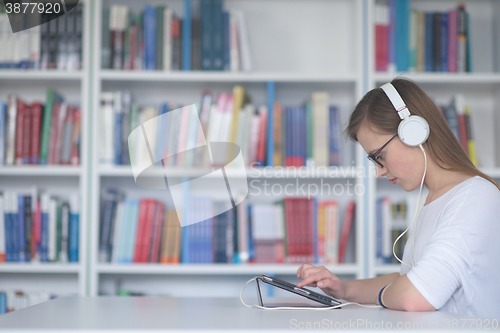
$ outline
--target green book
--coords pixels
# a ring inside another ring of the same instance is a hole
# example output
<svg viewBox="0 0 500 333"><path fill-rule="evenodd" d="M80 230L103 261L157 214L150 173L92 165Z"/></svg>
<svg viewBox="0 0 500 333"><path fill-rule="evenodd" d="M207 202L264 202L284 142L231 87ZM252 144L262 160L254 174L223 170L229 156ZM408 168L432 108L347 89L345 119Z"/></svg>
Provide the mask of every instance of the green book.
<svg viewBox="0 0 500 333"><path fill-rule="evenodd" d="M61 261L60 252L61 254L62 244L62 204L60 200L57 200L56 219L56 262L60 262Z"/></svg>
<svg viewBox="0 0 500 333"><path fill-rule="evenodd" d="M63 103L63 98L53 89L48 89L46 101L43 113L42 127L41 129L40 152L40 164L46 165L48 160L49 147L50 143L50 136L52 124L52 117L53 105L56 103Z"/></svg>
<svg viewBox="0 0 500 333"><path fill-rule="evenodd" d="M157 23L156 30L156 70L163 70L163 47L164 41L163 43L164 37L164 16L165 6L157 6L156 9L156 17L157 15L156 22Z"/></svg>

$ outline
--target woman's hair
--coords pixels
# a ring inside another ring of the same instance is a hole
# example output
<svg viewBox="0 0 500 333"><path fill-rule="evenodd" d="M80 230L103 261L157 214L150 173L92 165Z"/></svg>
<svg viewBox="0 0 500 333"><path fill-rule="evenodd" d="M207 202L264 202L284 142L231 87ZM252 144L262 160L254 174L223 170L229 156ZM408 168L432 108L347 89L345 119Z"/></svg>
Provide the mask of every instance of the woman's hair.
<svg viewBox="0 0 500 333"><path fill-rule="evenodd" d="M491 182L500 190L500 185L494 180L476 168L451 130L444 117L438 108L423 90L416 84L409 80L397 78L391 81L409 109L411 115L417 115L423 118L428 122L430 130L429 137L423 145L433 161L442 169L461 172L465 174L483 177ZM367 93L357 105L352 113L347 127L344 134L352 140L357 141L357 133L363 124L371 126L374 131L384 134L396 134L401 120L389 99L381 88L375 88Z"/></svg>

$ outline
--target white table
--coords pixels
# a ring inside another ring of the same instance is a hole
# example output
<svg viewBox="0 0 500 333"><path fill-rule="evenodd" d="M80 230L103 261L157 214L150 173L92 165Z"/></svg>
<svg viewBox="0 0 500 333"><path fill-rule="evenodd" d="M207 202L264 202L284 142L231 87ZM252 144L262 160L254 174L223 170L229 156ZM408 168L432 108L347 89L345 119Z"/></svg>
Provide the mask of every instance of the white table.
<svg viewBox="0 0 500 333"><path fill-rule="evenodd" d="M438 311L421 313L411 313L378 308L363 308L352 305L339 309L318 311L308 310L276 310L272 311L244 307L238 298L178 298L156 297L74 297L60 298L0 316L0 333L21 332L108 332L194 331L210 331L219 332L223 330L232 331L238 330L266 332L292 329L302 331L314 330L331 331L339 329L349 330L355 328L359 330L377 329L416 328L427 331L431 330L448 331L454 323L460 327L464 326L468 332L475 328L476 321L481 320L484 327L486 319L477 319ZM491 320L489 331L493 331Z"/></svg>

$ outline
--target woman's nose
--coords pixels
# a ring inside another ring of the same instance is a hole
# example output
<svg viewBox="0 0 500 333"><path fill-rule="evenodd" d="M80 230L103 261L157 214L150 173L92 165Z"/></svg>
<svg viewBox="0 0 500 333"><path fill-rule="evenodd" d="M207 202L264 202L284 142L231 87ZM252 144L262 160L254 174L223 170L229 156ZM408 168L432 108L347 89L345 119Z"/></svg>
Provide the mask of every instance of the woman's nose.
<svg viewBox="0 0 500 333"><path fill-rule="evenodd" d="M380 178L385 176L388 172L386 168L385 167L379 168L381 167L376 167L376 174L377 178Z"/></svg>

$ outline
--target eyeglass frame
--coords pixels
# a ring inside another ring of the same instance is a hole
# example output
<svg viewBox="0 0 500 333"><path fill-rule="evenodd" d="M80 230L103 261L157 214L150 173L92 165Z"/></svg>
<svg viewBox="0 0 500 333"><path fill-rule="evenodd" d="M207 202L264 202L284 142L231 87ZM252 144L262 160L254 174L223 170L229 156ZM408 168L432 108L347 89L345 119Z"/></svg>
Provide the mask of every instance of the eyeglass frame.
<svg viewBox="0 0 500 333"><path fill-rule="evenodd" d="M396 134L380 148L375 152L372 154L367 156L368 160L369 160L375 164L375 165L381 167L379 168L384 168L384 166L376 159L378 154L396 137L399 135L397 134Z"/></svg>

